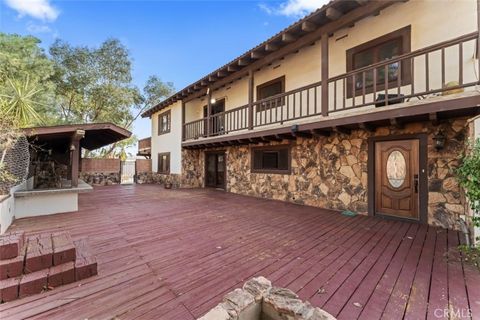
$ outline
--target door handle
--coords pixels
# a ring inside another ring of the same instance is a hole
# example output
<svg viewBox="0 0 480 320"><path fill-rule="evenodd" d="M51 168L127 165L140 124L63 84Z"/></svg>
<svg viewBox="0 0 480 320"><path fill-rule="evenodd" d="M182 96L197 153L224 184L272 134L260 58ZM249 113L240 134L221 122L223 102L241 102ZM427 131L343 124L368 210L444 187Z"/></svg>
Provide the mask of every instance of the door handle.
<svg viewBox="0 0 480 320"><path fill-rule="evenodd" d="M420 175L416 174L414 176L414 187L415 193L418 193L419 183L419 176Z"/></svg>

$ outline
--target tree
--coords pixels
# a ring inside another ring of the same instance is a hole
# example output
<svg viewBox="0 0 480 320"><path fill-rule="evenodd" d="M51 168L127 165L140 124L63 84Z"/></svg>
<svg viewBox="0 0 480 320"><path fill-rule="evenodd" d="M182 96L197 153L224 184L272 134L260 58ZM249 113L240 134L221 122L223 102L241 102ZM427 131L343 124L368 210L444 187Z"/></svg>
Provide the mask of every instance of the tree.
<svg viewBox="0 0 480 320"><path fill-rule="evenodd" d="M174 90L172 83L163 83L156 75L149 78L142 92L132 84L131 70L132 66L131 58L126 47L118 39L108 39L97 48L79 47L74 47L63 41L58 40L50 47L50 53L55 65L55 74L53 78L56 85L56 100L58 105L59 115L63 122L72 123L111 122L127 129L131 129L134 122L142 112L170 95ZM133 137L119 144L115 144L94 153L106 157L110 157L120 152L136 142L137 138Z"/></svg>
<svg viewBox="0 0 480 320"><path fill-rule="evenodd" d="M131 60L127 50L117 39L108 39L98 48L74 47L58 39L49 50L55 65L55 71L54 80L56 84L56 100L58 104L60 116L64 122L75 123L112 122L125 127L133 117L130 108L141 102L140 92L131 83Z"/></svg>
<svg viewBox="0 0 480 320"><path fill-rule="evenodd" d="M0 33L0 103L1 111L6 114L13 117L21 127L31 126L40 124L44 124L46 120L52 122L56 122L53 112L52 94L54 85L51 79L54 71L53 63L45 54L42 48L39 47L40 42L37 38L30 36L23 36Z"/></svg>

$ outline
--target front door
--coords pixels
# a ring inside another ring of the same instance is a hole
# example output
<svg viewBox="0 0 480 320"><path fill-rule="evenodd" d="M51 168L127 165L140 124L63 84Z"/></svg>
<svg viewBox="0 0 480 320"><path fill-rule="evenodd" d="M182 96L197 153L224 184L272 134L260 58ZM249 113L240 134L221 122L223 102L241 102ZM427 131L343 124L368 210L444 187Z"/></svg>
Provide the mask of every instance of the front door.
<svg viewBox="0 0 480 320"><path fill-rule="evenodd" d="M409 139L411 140L381 141L375 143L375 214L418 220L419 220L419 139Z"/></svg>
<svg viewBox="0 0 480 320"><path fill-rule="evenodd" d="M223 152L212 152L210 153L206 153L206 159L205 186L209 187L220 188L225 189L225 173L226 168L225 153Z"/></svg>

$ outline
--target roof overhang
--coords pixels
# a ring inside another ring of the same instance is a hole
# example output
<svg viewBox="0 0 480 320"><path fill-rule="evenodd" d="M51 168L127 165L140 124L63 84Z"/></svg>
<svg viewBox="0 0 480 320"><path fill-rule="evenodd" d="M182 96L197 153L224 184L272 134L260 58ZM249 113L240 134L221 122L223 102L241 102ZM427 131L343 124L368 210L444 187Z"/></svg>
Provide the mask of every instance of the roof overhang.
<svg viewBox="0 0 480 320"><path fill-rule="evenodd" d="M405 2L409 0L331 0L330 2L250 50L195 82L189 85L143 113L141 117L150 117L155 113L180 100L187 101L205 95L208 88L213 90L246 76L249 70L255 70L317 41L323 35L330 35L340 29L351 26L357 21L376 13L397 2Z"/></svg>
<svg viewBox="0 0 480 320"><path fill-rule="evenodd" d="M73 137L82 133L84 137L80 139L80 147L90 150L94 150L125 139L131 137L131 132L125 129L111 123L93 123L91 124L74 124L53 126L37 127L23 129L30 142L40 145L48 145L54 147L68 145Z"/></svg>

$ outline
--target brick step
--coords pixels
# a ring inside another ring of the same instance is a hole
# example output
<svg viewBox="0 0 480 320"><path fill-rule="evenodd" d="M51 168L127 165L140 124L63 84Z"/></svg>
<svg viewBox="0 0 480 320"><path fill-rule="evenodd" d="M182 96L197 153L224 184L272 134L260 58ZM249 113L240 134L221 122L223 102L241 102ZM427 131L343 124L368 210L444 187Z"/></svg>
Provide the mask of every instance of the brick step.
<svg viewBox="0 0 480 320"><path fill-rule="evenodd" d="M76 255L76 250L73 242L69 234L65 232L60 233L44 234L28 237L24 273L28 273L37 271L51 267L63 264L67 262L75 261Z"/></svg>
<svg viewBox="0 0 480 320"><path fill-rule="evenodd" d="M15 258L19 255L22 248L23 248L24 244L25 237L24 232L14 232L0 236L0 260L6 260Z"/></svg>
<svg viewBox="0 0 480 320"><path fill-rule="evenodd" d="M66 262L21 275L0 280L0 302L8 302L20 298L39 293L43 291L48 290L93 276L97 274L97 262L85 238L73 242L75 255L72 262L71 257L72 252L69 246L67 250L57 252L62 252L61 260ZM39 235L32 238L32 243L41 246L46 236ZM53 262L54 253L51 258ZM47 256L44 253L42 257ZM64 245L62 249L66 249Z"/></svg>
<svg viewBox="0 0 480 320"><path fill-rule="evenodd" d="M5 260L0 260L0 280L3 280L9 278L14 278L19 276L23 274L26 246L23 246L23 247L20 254L13 258Z"/></svg>
<svg viewBox="0 0 480 320"><path fill-rule="evenodd" d="M81 239L74 242L76 249L75 272L75 280L78 281L92 276L97 275L97 265L96 258L93 256L92 251L87 242L86 239Z"/></svg>

